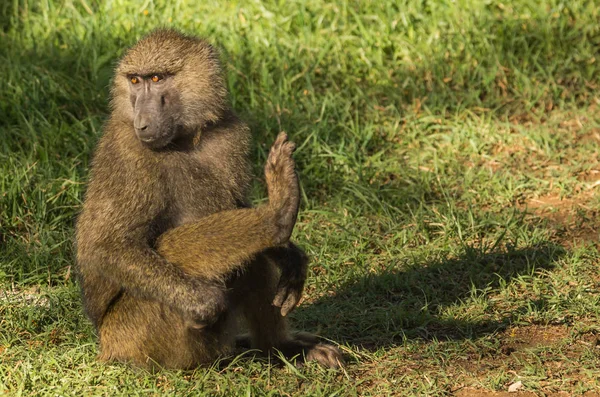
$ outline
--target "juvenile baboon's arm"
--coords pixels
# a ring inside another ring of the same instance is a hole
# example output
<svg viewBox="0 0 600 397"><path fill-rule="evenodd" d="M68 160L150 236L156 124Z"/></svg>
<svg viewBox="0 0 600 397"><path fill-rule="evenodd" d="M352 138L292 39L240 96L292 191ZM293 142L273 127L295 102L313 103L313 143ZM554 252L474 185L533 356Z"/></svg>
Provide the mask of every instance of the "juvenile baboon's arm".
<svg viewBox="0 0 600 397"><path fill-rule="evenodd" d="M242 267L256 254L279 243L281 232L272 209L267 205L255 208L224 211L168 231L158 238L156 252L141 237L147 233L143 231L115 231L103 234L104 238L91 244L87 242L78 245L78 258L84 278L89 271L98 272L131 294L142 298L156 300L185 313L198 322L209 322L217 317L226 307L223 279L234 270ZM106 308L98 308L100 317ZM285 293L294 295L288 287Z"/></svg>
<svg viewBox="0 0 600 397"><path fill-rule="evenodd" d="M159 237L156 251L149 246L145 238L148 233L145 227L135 230L120 229L97 233L101 236L97 239L82 240L78 247L78 260L84 277L91 272L97 272L132 295L155 300L188 314L196 322L209 322L226 308L225 285L220 281L235 269L246 264L248 259L259 252L276 244L281 235L273 209L267 205L257 208L225 211L206 217L195 223L187 224L171 230ZM107 224L99 220L95 230L108 230ZM83 218L80 227L85 227L87 218ZM107 308L98 308L100 316Z"/></svg>
<svg viewBox="0 0 600 397"><path fill-rule="evenodd" d="M298 184L291 155L294 148L283 133L272 147L265 171L269 193L269 204L253 209L236 209L213 214L194 223L186 224L166 232L158 238L155 250L150 247L148 238L153 220L164 210L156 196L148 194L159 190L140 183L131 185L128 190L122 188L124 181L132 180L126 171L113 176L113 185L103 186L90 185L89 198L78 223L78 261L83 276L97 274L134 295L163 302L176 309L191 313L193 319L200 321L212 318L226 306L221 278L262 250L287 242L292 231L298 209ZM102 180L104 175L99 172L95 180ZM146 178L151 183L156 179Z"/></svg>

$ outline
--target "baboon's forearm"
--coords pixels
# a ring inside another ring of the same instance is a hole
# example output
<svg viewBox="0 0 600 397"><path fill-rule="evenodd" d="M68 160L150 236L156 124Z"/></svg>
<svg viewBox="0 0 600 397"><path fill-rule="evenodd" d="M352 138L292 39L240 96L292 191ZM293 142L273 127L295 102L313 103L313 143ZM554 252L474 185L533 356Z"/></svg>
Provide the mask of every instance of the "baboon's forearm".
<svg viewBox="0 0 600 397"><path fill-rule="evenodd" d="M186 274L211 280L220 279L241 267L257 253L274 245L278 229L270 210L266 205L257 208L239 209L220 212L201 219L199 221L183 225L168 231L159 237L157 244L157 250L166 260L179 266Z"/></svg>

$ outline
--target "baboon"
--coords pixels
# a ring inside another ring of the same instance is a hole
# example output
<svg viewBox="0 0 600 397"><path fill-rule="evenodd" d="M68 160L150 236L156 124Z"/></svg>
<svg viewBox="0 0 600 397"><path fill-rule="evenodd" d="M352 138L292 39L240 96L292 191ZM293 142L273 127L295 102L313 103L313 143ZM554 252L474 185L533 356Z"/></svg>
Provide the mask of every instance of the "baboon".
<svg viewBox="0 0 600 397"><path fill-rule="evenodd" d="M292 154L295 148L284 133L279 134L269 153L265 168L269 203L253 208L249 205L247 195L251 180L249 157L250 130L231 110L217 51L205 41L167 28L152 32L127 51L116 68L111 94L111 113L93 158L83 208L76 225L77 263L85 310L99 333L100 359L126 362L141 366L186 369L210 362L233 349L241 320L245 320L250 336L247 344L268 354L276 349L288 357L316 361L328 367L339 367L342 357L337 347L322 343L313 335L288 332L285 316L298 304L306 278L307 258L302 250L289 241L296 220L299 203L299 187Z"/></svg>

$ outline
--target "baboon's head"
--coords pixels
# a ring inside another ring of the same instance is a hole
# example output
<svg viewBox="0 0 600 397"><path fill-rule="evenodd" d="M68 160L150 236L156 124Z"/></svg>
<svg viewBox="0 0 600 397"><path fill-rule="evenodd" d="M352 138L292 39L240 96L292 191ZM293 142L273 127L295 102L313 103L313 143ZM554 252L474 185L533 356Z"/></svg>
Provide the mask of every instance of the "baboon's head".
<svg viewBox="0 0 600 397"><path fill-rule="evenodd" d="M139 140L151 148L156 149L162 148L179 136L194 133L207 123L217 121L227 106L227 93L217 52L211 45L200 39L184 35L174 30L162 29L151 32L127 51L117 67L112 90L112 109L118 116L131 123Z"/></svg>

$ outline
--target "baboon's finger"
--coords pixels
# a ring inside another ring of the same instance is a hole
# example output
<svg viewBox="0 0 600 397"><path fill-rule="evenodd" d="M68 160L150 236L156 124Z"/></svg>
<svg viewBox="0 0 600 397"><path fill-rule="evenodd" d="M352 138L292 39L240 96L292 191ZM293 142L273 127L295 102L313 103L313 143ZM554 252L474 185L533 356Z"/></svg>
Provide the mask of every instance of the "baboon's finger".
<svg viewBox="0 0 600 397"><path fill-rule="evenodd" d="M290 285L280 286L273 301L273 305L280 308L282 316L287 316L298 304L301 298L302 288L294 287L288 286Z"/></svg>
<svg viewBox="0 0 600 397"><path fill-rule="evenodd" d="M281 313L284 318L288 314L296 307L299 302L300 298L300 293L299 295L297 291L291 291L287 298L281 307Z"/></svg>
<svg viewBox="0 0 600 397"><path fill-rule="evenodd" d="M275 143L274 141L273 147L280 147L283 143L287 141L288 139L287 133L283 131L281 131L276 138Z"/></svg>
<svg viewBox="0 0 600 397"><path fill-rule="evenodd" d="M273 305L277 307L281 307L283 304L287 296L288 292L288 288L286 287L278 287L278 290L275 297L273 301Z"/></svg>

